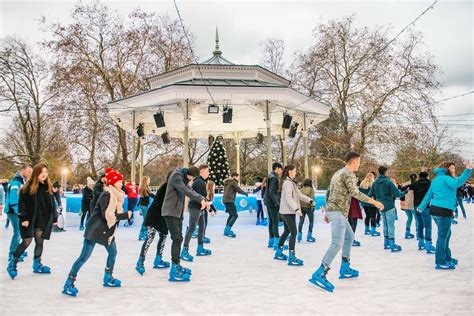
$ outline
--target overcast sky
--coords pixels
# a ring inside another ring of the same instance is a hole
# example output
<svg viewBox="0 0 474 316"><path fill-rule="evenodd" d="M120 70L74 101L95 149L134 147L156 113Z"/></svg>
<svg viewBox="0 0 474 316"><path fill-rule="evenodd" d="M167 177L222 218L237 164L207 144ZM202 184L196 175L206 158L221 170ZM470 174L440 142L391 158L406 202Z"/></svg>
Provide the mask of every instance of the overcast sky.
<svg viewBox="0 0 474 316"><path fill-rule="evenodd" d="M235 63L242 64L257 64L261 57L261 42L269 37L280 38L286 42L286 59L290 59L293 52L308 47L312 41L312 31L316 25L327 20L355 14L356 25L372 27L382 25L391 27L391 36L395 36L399 31L429 6L435 0L401 1L227 1L183 1L177 0L184 22L196 36L197 51L201 61L210 57L214 48L214 39L215 27L219 27L220 45L224 57ZM474 64L473 35L474 1L438 0L437 4L415 24L414 29L423 33L426 48L434 57L435 63L439 65L443 72L439 79L443 84L442 94L435 98L442 99L474 90ZM1 21L0 36L15 35L25 38L32 43L43 39L47 36L39 30L37 21L43 14L50 21L68 22L70 12L76 2L67 0L45 1L0 0ZM474 93L470 95L445 102L438 109L440 120L454 124L449 127L457 136L470 142L470 148L462 149L466 157L474 158L474 115L466 115L474 112ZM126 14L137 7L150 12L167 13L173 17L177 17L173 1L139 0L129 1L101 1L110 7ZM5 124L6 117L0 123Z"/></svg>

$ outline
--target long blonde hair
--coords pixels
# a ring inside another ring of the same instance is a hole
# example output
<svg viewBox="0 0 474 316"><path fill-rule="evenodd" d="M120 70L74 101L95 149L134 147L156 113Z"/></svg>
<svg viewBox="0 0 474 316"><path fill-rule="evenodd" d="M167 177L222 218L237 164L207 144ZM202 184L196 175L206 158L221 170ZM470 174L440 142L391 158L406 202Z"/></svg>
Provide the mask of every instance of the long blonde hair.
<svg viewBox="0 0 474 316"><path fill-rule="evenodd" d="M150 177L148 176L143 176L139 187L139 196L141 197L145 197L149 196L150 188L149 190L148 180L150 180Z"/></svg>
<svg viewBox="0 0 474 316"><path fill-rule="evenodd" d="M208 181L206 185L207 197L207 198L209 201L213 201L214 197L214 193L215 183L212 181Z"/></svg>
<svg viewBox="0 0 474 316"><path fill-rule="evenodd" d="M367 189L371 187L374 181L375 177L372 173L367 173L367 174L364 179L360 184L360 187L364 189Z"/></svg>
<svg viewBox="0 0 474 316"><path fill-rule="evenodd" d="M33 169L32 175L30 176L25 184L22 188L22 192L27 192L31 195L33 195L37 193L39 185L39 176L42 172L45 167L48 171L48 167L44 164L42 163L38 163L40 164L35 165ZM52 195L53 191L53 190L49 175L48 176L45 181L48 187L47 192Z"/></svg>

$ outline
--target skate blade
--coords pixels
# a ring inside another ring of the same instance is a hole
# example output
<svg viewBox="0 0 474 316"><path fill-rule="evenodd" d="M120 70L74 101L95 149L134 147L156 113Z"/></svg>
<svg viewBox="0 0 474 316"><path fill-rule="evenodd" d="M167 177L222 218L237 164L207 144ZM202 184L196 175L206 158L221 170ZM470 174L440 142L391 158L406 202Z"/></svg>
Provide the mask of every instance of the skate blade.
<svg viewBox="0 0 474 316"><path fill-rule="evenodd" d="M116 285L112 285L107 283L103 283L104 288L105 287L112 288L117 288L121 287L121 284Z"/></svg>
<svg viewBox="0 0 474 316"><path fill-rule="evenodd" d="M359 277L359 275L341 275L340 274L339 279L348 279L355 278Z"/></svg>
<svg viewBox="0 0 474 316"><path fill-rule="evenodd" d="M196 254L196 256L209 256L212 254L210 253L198 253L200 254Z"/></svg>
<svg viewBox="0 0 474 316"><path fill-rule="evenodd" d="M301 263L288 263L289 266L302 266L305 264Z"/></svg>
<svg viewBox="0 0 474 316"><path fill-rule="evenodd" d="M321 284L316 280L313 279L309 279L309 282L313 284L319 288L327 292L333 293L334 289L334 287L326 287L325 285Z"/></svg>
<svg viewBox="0 0 474 316"><path fill-rule="evenodd" d="M172 282L179 283L188 282L192 281L188 278L189 279L179 279L169 278L169 281Z"/></svg>
<svg viewBox="0 0 474 316"><path fill-rule="evenodd" d="M275 260L284 261L285 261L289 258L278 257L274 257Z"/></svg>
<svg viewBox="0 0 474 316"><path fill-rule="evenodd" d="M154 269L165 269L170 268L170 266L153 266Z"/></svg>

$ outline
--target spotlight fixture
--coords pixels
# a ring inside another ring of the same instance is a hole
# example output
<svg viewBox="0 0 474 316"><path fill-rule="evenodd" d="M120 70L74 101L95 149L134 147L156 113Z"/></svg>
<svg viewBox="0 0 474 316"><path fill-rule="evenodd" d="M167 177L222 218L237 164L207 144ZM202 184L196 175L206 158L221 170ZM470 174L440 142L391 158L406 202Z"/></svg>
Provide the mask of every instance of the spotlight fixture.
<svg viewBox="0 0 474 316"><path fill-rule="evenodd" d="M257 144L263 144L264 136L263 134L259 132L257 135Z"/></svg>
<svg viewBox="0 0 474 316"><path fill-rule="evenodd" d="M137 134L139 137L143 137L145 136L144 129L144 125L143 123L139 123L139 124L136 130Z"/></svg>
<svg viewBox="0 0 474 316"><path fill-rule="evenodd" d="M210 104L208 107L208 113L211 114L218 114L219 112L219 106L214 104Z"/></svg>
<svg viewBox="0 0 474 316"><path fill-rule="evenodd" d="M209 134L208 141L208 145L210 148L213 144L215 140L214 136L210 135Z"/></svg>
<svg viewBox="0 0 474 316"><path fill-rule="evenodd" d="M165 127L164 114L161 110L160 111L155 114L154 113L154 118L156 125L158 128Z"/></svg>
<svg viewBox="0 0 474 316"><path fill-rule="evenodd" d="M296 134L299 124L297 122L295 122L291 125L288 135L289 137L293 138L297 135Z"/></svg>
<svg viewBox="0 0 474 316"><path fill-rule="evenodd" d="M292 120L292 116L286 113L284 113L282 127L284 129L289 129L291 125Z"/></svg>
<svg viewBox="0 0 474 316"><path fill-rule="evenodd" d="M232 107L226 106L224 106L223 113L223 123L232 123L232 114L233 112Z"/></svg>
<svg viewBox="0 0 474 316"><path fill-rule="evenodd" d="M164 144L170 144L169 132L168 134L168 132L164 132L161 136L162 139Z"/></svg>

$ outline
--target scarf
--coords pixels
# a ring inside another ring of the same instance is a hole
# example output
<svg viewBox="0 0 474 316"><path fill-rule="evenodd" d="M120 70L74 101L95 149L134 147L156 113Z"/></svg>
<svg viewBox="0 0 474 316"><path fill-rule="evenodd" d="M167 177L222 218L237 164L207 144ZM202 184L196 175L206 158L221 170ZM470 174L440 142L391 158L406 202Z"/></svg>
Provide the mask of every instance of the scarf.
<svg viewBox="0 0 474 316"><path fill-rule="evenodd" d="M117 220L116 214L120 214L123 213L123 204L125 196L125 193L111 185L105 187L103 191L109 192L110 198L109 203L105 212L105 217L107 224L108 228L112 227L116 224ZM113 235L110 237L113 238Z"/></svg>

